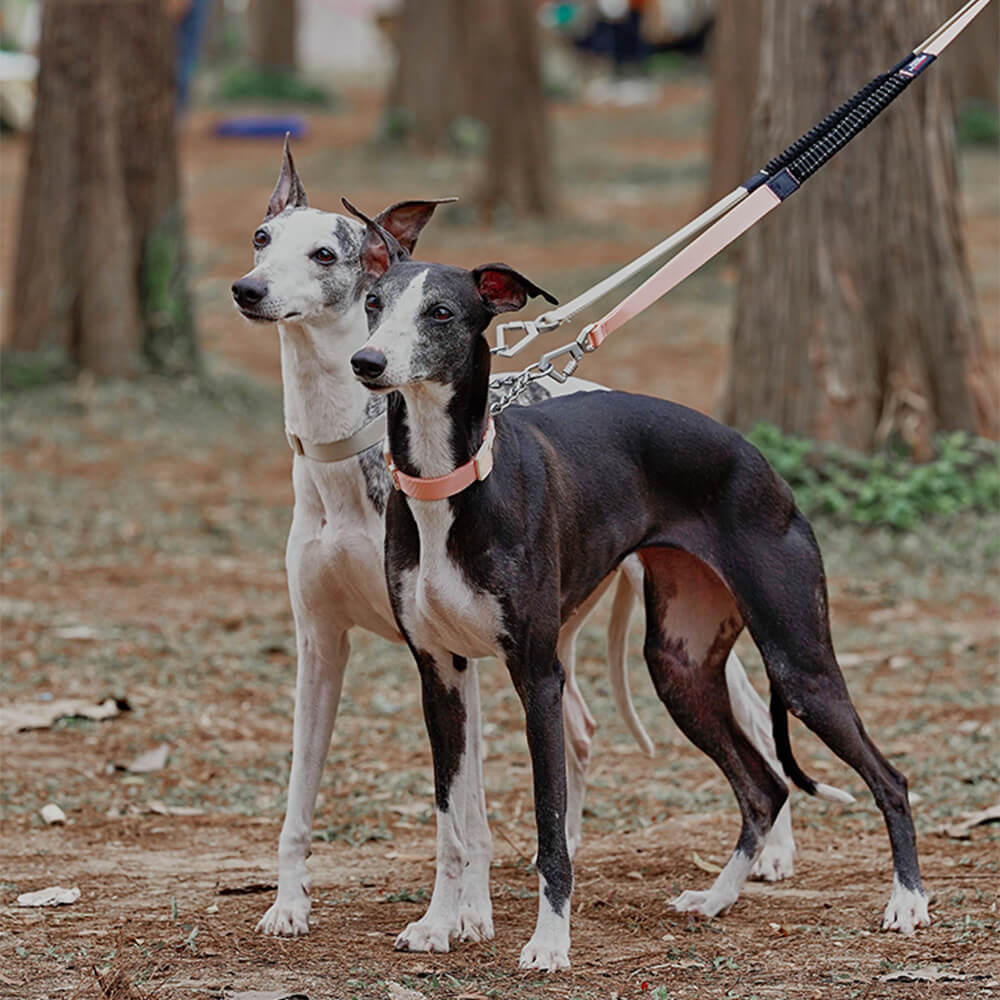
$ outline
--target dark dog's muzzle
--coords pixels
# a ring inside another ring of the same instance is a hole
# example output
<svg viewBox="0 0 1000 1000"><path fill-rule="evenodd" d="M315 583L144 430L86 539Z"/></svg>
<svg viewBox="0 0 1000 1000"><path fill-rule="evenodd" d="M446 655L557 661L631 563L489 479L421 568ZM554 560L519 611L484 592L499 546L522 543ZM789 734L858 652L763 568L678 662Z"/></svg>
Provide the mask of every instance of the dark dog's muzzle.
<svg viewBox="0 0 1000 1000"><path fill-rule="evenodd" d="M363 381L375 381L384 373L387 366L387 357L380 351L366 347L356 352L351 359L351 366L356 376Z"/></svg>

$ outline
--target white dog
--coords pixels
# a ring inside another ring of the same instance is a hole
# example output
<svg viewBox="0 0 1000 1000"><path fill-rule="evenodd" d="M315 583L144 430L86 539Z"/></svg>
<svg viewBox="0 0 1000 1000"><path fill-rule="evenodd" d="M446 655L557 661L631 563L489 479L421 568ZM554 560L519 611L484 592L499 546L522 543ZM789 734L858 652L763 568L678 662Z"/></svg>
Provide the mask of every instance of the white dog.
<svg viewBox="0 0 1000 1000"><path fill-rule="evenodd" d="M293 731L293 753L286 814L279 840L278 897L257 925L262 933L285 936L308 934L311 882L306 862L311 852L314 806L339 702L352 628L360 627L390 640L400 641L383 573L384 509L391 485L380 447L385 430L384 399L366 392L351 372L350 356L368 339L360 251L366 228L354 219L309 208L286 143L281 170L264 219L254 234L255 267L232 286L239 312L251 321L276 323L279 331L286 431L293 451L294 512L286 550L286 570L295 625L298 662ZM485 940L494 936L487 878L491 851L482 782L477 673L468 669L469 742L465 783L459 791L470 863L463 876L458 913L436 886L428 913L399 936L399 949L447 951L451 938ZM563 708L566 732L568 783L567 838L571 852L579 845L585 778L595 723L582 698L574 676L574 637L611 578L560 632L559 657L567 672ZM625 646L635 593L642 593L642 568L634 561L620 572L608 636L609 672L617 706L640 745L649 753L653 747L631 705L625 669ZM772 743L770 715L733 655L725 673L735 717L750 739L779 774L783 773ZM772 882L792 874L795 848L786 803L753 873ZM421 201L396 204L379 215L378 222L410 251L437 202ZM600 387L572 381L561 392Z"/></svg>

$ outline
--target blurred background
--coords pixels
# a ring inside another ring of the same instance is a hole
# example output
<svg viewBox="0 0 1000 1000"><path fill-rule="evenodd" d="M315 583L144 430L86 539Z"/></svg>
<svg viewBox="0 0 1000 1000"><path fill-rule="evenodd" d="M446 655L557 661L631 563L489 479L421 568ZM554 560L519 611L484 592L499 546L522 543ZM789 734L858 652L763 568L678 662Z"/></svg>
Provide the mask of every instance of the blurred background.
<svg viewBox="0 0 1000 1000"><path fill-rule="evenodd" d="M249 238L277 171L281 136L288 131L312 205L335 211L343 193L371 211L403 197L461 195L428 232L421 252L468 266L497 257L513 263L566 300L657 241L736 185L870 77L893 63L950 14L950 0L893 0L866 11L844 0L813 0L788 10L769 0L138 0L134 3L4 0L2 10L3 248L0 293L7 385L88 371L96 377L202 371L222 361L274 379L278 356L273 333L236 322L226 287L250 266ZM586 375L680 399L747 429L759 422L866 451L894 442L925 460L939 431L997 434L998 224L997 120L998 10L993 3L933 70L812 183L809 190L586 362Z"/></svg>

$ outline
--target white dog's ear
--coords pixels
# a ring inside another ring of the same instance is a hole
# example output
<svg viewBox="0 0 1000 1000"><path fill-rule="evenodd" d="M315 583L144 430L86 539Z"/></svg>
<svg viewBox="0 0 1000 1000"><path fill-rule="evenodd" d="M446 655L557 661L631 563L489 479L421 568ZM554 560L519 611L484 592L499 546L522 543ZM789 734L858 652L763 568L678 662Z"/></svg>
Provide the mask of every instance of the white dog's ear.
<svg viewBox="0 0 1000 1000"><path fill-rule="evenodd" d="M367 216L353 205L347 198L342 197L341 202L349 212L365 223L366 231L360 254L362 269L369 280L376 280L387 270L392 263L409 259L409 254L392 234L388 232L376 221Z"/></svg>
<svg viewBox="0 0 1000 1000"><path fill-rule="evenodd" d="M487 306L494 314L519 310L525 306L529 297L541 296L554 305L558 304L558 300L525 277L505 264L495 263L477 268L471 272L480 294Z"/></svg>
<svg viewBox="0 0 1000 1000"><path fill-rule="evenodd" d="M428 200L410 200L397 203L387 208L377 215L374 221L397 239L400 244L408 253L412 253L420 233L432 215L437 205L454 202L459 199L453 197Z"/></svg>
<svg viewBox="0 0 1000 1000"><path fill-rule="evenodd" d="M270 198L265 217L265 221L279 214L288 207L303 208L308 206L306 194L302 183L297 174L290 149L289 138L289 133L285 134L282 164L276 185Z"/></svg>

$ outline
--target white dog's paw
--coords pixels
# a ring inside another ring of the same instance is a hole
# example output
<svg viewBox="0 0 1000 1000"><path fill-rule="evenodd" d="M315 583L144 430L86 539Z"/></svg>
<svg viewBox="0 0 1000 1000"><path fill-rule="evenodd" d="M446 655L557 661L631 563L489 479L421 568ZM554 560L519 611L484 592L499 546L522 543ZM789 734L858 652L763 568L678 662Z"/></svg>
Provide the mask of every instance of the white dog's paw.
<svg viewBox="0 0 1000 1000"><path fill-rule="evenodd" d="M779 842L774 844L767 843L750 870L751 877L764 880L770 882L774 882L789 878L794 874L794 858L795 852L794 843Z"/></svg>
<svg viewBox="0 0 1000 1000"><path fill-rule="evenodd" d="M929 926L931 922L928 909L928 896L921 890L907 889L894 880L893 890L883 918L882 929L896 931L908 935L913 933L917 927Z"/></svg>
<svg viewBox="0 0 1000 1000"><path fill-rule="evenodd" d="M399 934L395 942L396 951L448 953L450 949L450 938L455 929L449 924L432 920L428 920L426 916L420 920L409 924L403 932Z"/></svg>
<svg viewBox="0 0 1000 1000"><path fill-rule="evenodd" d="M255 929L262 934L283 937L295 937L304 936L309 933L309 917L311 902L309 895L304 890L301 895L288 902L284 901L280 896L259 921Z"/></svg>
<svg viewBox="0 0 1000 1000"><path fill-rule="evenodd" d="M488 904L486 908L469 906L463 904L460 909L458 925L458 937L463 941L482 942L492 940L494 936L494 929L491 908Z"/></svg>
<svg viewBox="0 0 1000 1000"><path fill-rule="evenodd" d="M729 909L736 900L727 900L718 893L714 893L710 890L704 891L686 890L668 904L677 912L694 914L700 916L711 918Z"/></svg>
<svg viewBox="0 0 1000 1000"><path fill-rule="evenodd" d="M568 948L539 940L537 934L523 947L519 961L519 969L526 970L554 971L570 968Z"/></svg>

